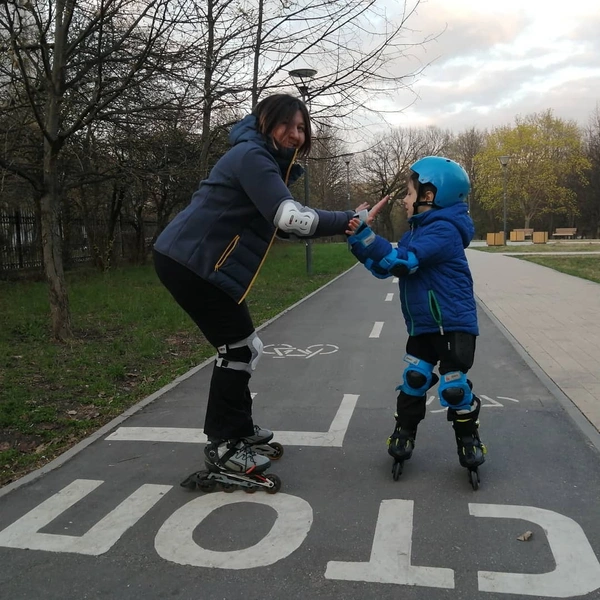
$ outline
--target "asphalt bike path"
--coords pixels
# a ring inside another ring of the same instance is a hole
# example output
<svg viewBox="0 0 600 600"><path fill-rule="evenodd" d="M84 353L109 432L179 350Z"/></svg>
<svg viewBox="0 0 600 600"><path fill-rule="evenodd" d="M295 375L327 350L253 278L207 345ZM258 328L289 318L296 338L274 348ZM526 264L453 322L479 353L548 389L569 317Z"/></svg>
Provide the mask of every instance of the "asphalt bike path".
<svg viewBox="0 0 600 600"><path fill-rule="evenodd" d="M203 417L212 364L207 364L103 435L60 467L0 496L0 597L10 599L257 599L428 599L600 598L600 457L595 440L591 440L486 313L480 310L481 332L475 366L469 374L483 403L480 433L489 450L477 492L472 489L466 469L459 466L453 433L433 389L430 394L426 418L419 428L415 452L398 481L394 481L385 441L393 429L396 388L401 380L406 332L400 313L397 282L379 281L357 266L259 331L266 351L251 382L256 423L273 429L286 454L269 469L284 482L278 494L188 491L178 484L189 474L203 467Z"/></svg>

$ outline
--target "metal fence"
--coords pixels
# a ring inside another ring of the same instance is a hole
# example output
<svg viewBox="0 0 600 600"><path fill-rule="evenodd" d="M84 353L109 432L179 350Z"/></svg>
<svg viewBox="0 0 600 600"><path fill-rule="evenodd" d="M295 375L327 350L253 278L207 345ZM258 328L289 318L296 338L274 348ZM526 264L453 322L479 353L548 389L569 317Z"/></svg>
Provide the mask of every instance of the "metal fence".
<svg viewBox="0 0 600 600"><path fill-rule="evenodd" d="M41 239L39 223L34 214L29 212L16 210L12 213L0 212L0 270L7 271L33 268L42 266L41 255Z"/></svg>
<svg viewBox="0 0 600 600"><path fill-rule="evenodd" d="M16 210L12 212L0 212L0 272L7 272L31 269L39 269L43 266L40 223L32 211ZM61 237L63 244L63 258L69 263L83 263L91 260L89 236L81 219L69 219L69 239L65 240L62 227L59 223ZM134 239L136 235L135 228L117 222L113 245L113 259L118 260L124 258L128 255L135 244ZM145 246L149 247L156 228L156 221L144 221Z"/></svg>

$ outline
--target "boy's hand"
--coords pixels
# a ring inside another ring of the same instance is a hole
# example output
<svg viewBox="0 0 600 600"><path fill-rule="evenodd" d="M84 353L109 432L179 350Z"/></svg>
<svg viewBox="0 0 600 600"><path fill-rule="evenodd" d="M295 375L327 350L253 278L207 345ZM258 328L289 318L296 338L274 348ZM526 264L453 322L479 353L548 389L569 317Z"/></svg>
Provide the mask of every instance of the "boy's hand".
<svg viewBox="0 0 600 600"><path fill-rule="evenodd" d="M349 236L353 235L359 227L361 222L360 219L356 218L352 218L349 222L348 224L348 228L345 233Z"/></svg>

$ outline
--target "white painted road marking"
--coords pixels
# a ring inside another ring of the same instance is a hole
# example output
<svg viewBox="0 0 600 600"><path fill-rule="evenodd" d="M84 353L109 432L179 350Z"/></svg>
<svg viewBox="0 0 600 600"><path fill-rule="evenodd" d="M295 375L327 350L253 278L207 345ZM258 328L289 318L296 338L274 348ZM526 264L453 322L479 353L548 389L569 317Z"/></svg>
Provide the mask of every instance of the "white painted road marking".
<svg viewBox="0 0 600 600"><path fill-rule="evenodd" d="M354 394L344 394L339 408L327 432L279 431L275 433L275 440L284 445L326 447L341 447L359 396ZM146 427L121 427L105 438L105 441L136 441L182 443L193 443L204 444L208 441L201 429L193 428Z"/></svg>
<svg viewBox="0 0 600 600"><path fill-rule="evenodd" d="M519 402L519 400L509 397L500 396L497 398L507 400L517 403Z"/></svg>
<svg viewBox="0 0 600 600"><path fill-rule="evenodd" d="M133 493L82 536L71 536L38 532L61 514L99 487L104 481L79 479L73 482L16 521L0 533L0 546L15 548L41 550L57 552L67 552L97 556L107 552L127 530L131 527L170 490L172 486L145 484Z"/></svg>
<svg viewBox="0 0 600 600"><path fill-rule="evenodd" d="M393 300L394 296L394 294L392 293L388 293L386 296L385 301L387 302L391 302Z"/></svg>
<svg viewBox="0 0 600 600"><path fill-rule="evenodd" d="M316 344L309 346L305 349L297 348L288 344L270 344L263 347L263 353L269 355L273 355L274 358L285 358L289 357L294 358L301 358L308 359L319 354L325 355L334 353L339 351L339 347L332 344Z"/></svg>
<svg viewBox="0 0 600 600"><path fill-rule="evenodd" d="M180 508L167 519L158 532L155 539L155 548L158 554L166 560L182 565L237 570L268 566L285 558L301 546L311 527L313 519L313 511L309 503L298 497L281 493L274 495L241 496L215 493L195 499ZM227 551L213 551L199 546L193 537L194 531L211 512L223 506L244 502L262 504L272 507L277 513L277 517L270 532L253 546L241 550Z"/></svg>
<svg viewBox="0 0 600 600"><path fill-rule="evenodd" d="M286 494L249 496L242 494L213 493L194 499L175 511L159 528L154 543L157 553L164 559L186 565L225 569L246 569L270 565L287 557L301 546L312 526L313 514L310 504L301 498ZM538 596L548 598L576 598L600 589L600 564L583 530L574 520L555 512L535 507L468 503L470 514L476 517L522 520L538 524L544 531L554 559L551 571L544 573L512 573L478 571L478 588L480 592ZM172 486L144 484L81 536L39 533L45 527L100 486L103 481L81 479L74 481L0 532L0 545L5 547L97 556L110 550L126 531L145 515ZM447 568L412 566L411 559L414 501L397 499L381 501L369 562L328 561L324 576L328 579L455 589L454 570ZM263 503L278 512L272 529L252 547L233 551L214 551L198 546L193 539L193 531L214 509L240 502ZM96 503L90 499L90 508L97 509ZM360 533L370 538L368 530Z"/></svg>
<svg viewBox="0 0 600 600"><path fill-rule="evenodd" d="M399 281L400 280L396 277L393 277L392 282L393 283L398 283Z"/></svg>
<svg viewBox="0 0 600 600"><path fill-rule="evenodd" d="M484 400L488 403L482 403L480 408L502 408L505 406L503 404L484 394L479 394L480 399ZM445 407L440 409L430 410L431 414L436 413L446 412L448 409ZM518 404L520 401L516 399L505 397L497 397L499 398L509 400ZM429 400L425 403L428 405L435 399L435 396L431 396Z"/></svg>
<svg viewBox="0 0 600 600"><path fill-rule="evenodd" d="M411 566L411 557L414 501L410 500L385 500L381 503L369 562L353 562L329 561L324 575L327 579L384 583L454 589L454 574L453 569Z"/></svg>
<svg viewBox="0 0 600 600"><path fill-rule="evenodd" d="M379 338L384 322L375 322L373 326L372 330L369 336L369 338Z"/></svg>
<svg viewBox="0 0 600 600"><path fill-rule="evenodd" d="M470 514L477 517L512 519L518 519L536 523L544 530L556 564L555 570L540 574L490 572L486 571L478 571L478 585L480 591L510 594L539 596L551 598L566 598L586 595L600 587L600 565L588 540L579 524L565 516L549 510L526 506L497 505L493 504L469 504Z"/></svg>

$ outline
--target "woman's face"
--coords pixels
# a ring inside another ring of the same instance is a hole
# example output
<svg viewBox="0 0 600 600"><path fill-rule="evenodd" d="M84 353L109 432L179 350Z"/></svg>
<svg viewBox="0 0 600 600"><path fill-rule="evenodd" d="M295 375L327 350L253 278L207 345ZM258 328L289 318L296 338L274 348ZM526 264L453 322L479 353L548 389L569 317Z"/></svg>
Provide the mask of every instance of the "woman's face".
<svg viewBox="0 0 600 600"><path fill-rule="evenodd" d="M293 148L297 149L303 146L305 139L305 131L306 127L303 116L300 110L298 110L289 122L276 125L271 134L276 144L282 148Z"/></svg>

